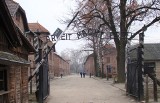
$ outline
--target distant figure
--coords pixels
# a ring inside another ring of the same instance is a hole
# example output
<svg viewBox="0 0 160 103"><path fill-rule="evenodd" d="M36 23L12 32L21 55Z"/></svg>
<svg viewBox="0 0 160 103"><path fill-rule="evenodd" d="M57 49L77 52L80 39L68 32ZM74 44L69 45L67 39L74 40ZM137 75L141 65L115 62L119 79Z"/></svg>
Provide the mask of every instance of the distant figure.
<svg viewBox="0 0 160 103"><path fill-rule="evenodd" d="M85 78L85 72L83 72L83 78Z"/></svg>
<svg viewBox="0 0 160 103"><path fill-rule="evenodd" d="M62 79L63 74L61 73L60 75Z"/></svg>
<svg viewBox="0 0 160 103"><path fill-rule="evenodd" d="M80 72L81 77L82 79L82 72Z"/></svg>
<svg viewBox="0 0 160 103"><path fill-rule="evenodd" d="M91 72L90 74L90 79L91 77Z"/></svg>

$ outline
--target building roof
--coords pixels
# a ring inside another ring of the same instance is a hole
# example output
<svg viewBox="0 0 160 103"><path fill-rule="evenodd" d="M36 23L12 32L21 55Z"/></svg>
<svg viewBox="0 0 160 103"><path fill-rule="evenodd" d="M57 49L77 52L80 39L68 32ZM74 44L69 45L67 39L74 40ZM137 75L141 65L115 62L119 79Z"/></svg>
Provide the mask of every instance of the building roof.
<svg viewBox="0 0 160 103"><path fill-rule="evenodd" d="M17 11L18 13L18 9L19 10L23 18L23 22L25 30L25 32L29 31L29 29L27 19L25 12L21 6L16 2L12 0L5 0L6 3L10 13L12 17L14 17L16 13Z"/></svg>
<svg viewBox="0 0 160 103"><path fill-rule="evenodd" d="M26 47L29 52L35 52L34 48L33 47L30 43L31 42L27 41L27 37L26 39L23 34L19 28L14 24L16 23L14 23L9 11L7 6L5 2L8 1L8 2L12 0L6 0L4 3L4 1L2 2L1 0L0 5L2 5L0 9L0 13L1 11L3 15L0 15L0 19L2 19L1 25L2 25L3 28L4 26L6 33L7 37L11 40L9 40L12 46L13 44L15 48L16 47L22 46L22 41L25 47Z"/></svg>
<svg viewBox="0 0 160 103"><path fill-rule="evenodd" d="M14 65L30 65L30 63L26 60L20 57L19 57L16 55L6 52L0 51L0 64Z"/></svg>
<svg viewBox="0 0 160 103"><path fill-rule="evenodd" d="M20 45L19 38L18 39L16 28L14 23L10 14L7 6L5 2L6 1L0 0L0 11L2 14L1 16L0 14L0 18L1 24L5 31L7 36L8 37L10 42L9 43L15 47L18 47L16 46Z"/></svg>
<svg viewBox="0 0 160 103"><path fill-rule="evenodd" d="M5 0L6 3L10 12L11 16L14 16L19 7L19 4L16 2L12 0Z"/></svg>
<svg viewBox="0 0 160 103"><path fill-rule="evenodd" d="M63 58L55 52L54 51L54 55L59 58L65 62L69 64L69 62Z"/></svg>
<svg viewBox="0 0 160 103"><path fill-rule="evenodd" d="M26 36L25 37L19 28L17 28L17 30L21 39L21 41L23 45L23 47L24 45L26 49L27 47L27 51L31 53L35 53L36 51L32 45L31 42L30 43Z"/></svg>
<svg viewBox="0 0 160 103"><path fill-rule="evenodd" d="M152 43L148 44L144 44L144 59L145 61L150 60L155 61L160 60L160 43ZM137 45L133 45L135 46L131 47L132 49L129 54L130 54L130 58L133 60L137 58L137 49L135 49L139 46Z"/></svg>
<svg viewBox="0 0 160 103"><path fill-rule="evenodd" d="M87 56L85 61L84 64L85 66L86 62L90 59L89 58L93 57L94 59L94 53L91 54Z"/></svg>
<svg viewBox="0 0 160 103"><path fill-rule="evenodd" d="M109 44L107 43L103 48L103 52L104 54L102 55L107 55L116 54L117 52L115 47L111 44Z"/></svg>
<svg viewBox="0 0 160 103"><path fill-rule="evenodd" d="M47 33L49 36L49 31L44 27L40 24L38 23L28 23L30 30L36 33L36 32L41 33Z"/></svg>

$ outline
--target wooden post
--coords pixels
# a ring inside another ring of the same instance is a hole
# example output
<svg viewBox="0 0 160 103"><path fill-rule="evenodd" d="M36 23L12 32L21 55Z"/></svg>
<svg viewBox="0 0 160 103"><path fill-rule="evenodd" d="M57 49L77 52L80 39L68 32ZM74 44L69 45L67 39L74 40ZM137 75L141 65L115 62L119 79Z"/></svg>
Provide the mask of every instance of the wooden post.
<svg viewBox="0 0 160 103"><path fill-rule="evenodd" d="M36 90L37 88L36 92L36 96L38 103L43 103L43 90L42 92L43 84L43 67L41 64L40 67L36 74ZM39 49L38 54L39 52L39 56L38 60L41 60L42 56L42 49Z"/></svg>
<svg viewBox="0 0 160 103"><path fill-rule="evenodd" d="M38 93L39 98L38 96L39 100L38 98L38 103L43 103L43 65L41 65L39 69L39 93L38 91L39 95ZM41 60L42 57L42 49L39 49L39 56Z"/></svg>
<svg viewBox="0 0 160 103"><path fill-rule="evenodd" d="M146 92L145 103L148 103L149 102L149 98L148 85L148 74L146 74Z"/></svg>
<svg viewBox="0 0 160 103"><path fill-rule="evenodd" d="M144 90L143 85L143 75L142 77L143 73L142 75L143 72L142 71L144 67L144 57L143 59L144 55L144 33L140 33L139 36L139 41L138 54L137 53L138 59L138 101L140 101L144 100L144 92L143 88Z"/></svg>
<svg viewBox="0 0 160 103"><path fill-rule="evenodd" d="M158 101L157 92L157 85L156 74L153 76L155 77L153 81L153 87L154 91L153 89L154 93L154 101L157 102ZM155 73L155 72L154 71L154 73Z"/></svg>

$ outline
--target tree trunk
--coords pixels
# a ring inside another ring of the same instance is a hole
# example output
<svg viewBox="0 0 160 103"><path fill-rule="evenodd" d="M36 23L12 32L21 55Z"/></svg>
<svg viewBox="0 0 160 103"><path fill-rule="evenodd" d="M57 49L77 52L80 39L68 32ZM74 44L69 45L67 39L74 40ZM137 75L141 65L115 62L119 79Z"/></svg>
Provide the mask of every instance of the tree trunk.
<svg viewBox="0 0 160 103"><path fill-rule="evenodd" d="M117 49L117 82L122 83L126 82L125 81L125 76L126 78L125 71L125 45L122 41L120 45L122 46L119 46L119 49Z"/></svg>
<svg viewBox="0 0 160 103"><path fill-rule="evenodd" d="M102 78L104 78L104 65L102 61L102 76L101 74Z"/></svg>
<svg viewBox="0 0 160 103"><path fill-rule="evenodd" d="M98 75L98 71L97 68L98 70L97 61L97 55L94 49L94 62L95 70L95 74L96 78Z"/></svg>
<svg viewBox="0 0 160 103"><path fill-rule="evenodd" d="M118 82L123 83L121 82L125 82L125 76L126 78L125 73L125 49L127 38L128 32L127 34L126 21L126 0L121 0L120 3L120 19L121 17L120 22L120 33L119 44L120 45L116 44L116 47L117 45L119 50L117 50L117 66L118 78Z"/></svg>

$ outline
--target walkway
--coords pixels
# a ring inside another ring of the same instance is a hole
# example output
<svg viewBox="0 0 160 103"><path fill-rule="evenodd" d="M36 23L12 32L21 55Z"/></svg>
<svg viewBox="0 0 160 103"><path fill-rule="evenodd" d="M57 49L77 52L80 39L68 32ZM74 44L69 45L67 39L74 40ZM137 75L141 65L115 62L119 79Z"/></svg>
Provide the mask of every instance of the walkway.
<svg viewBox="0 0 160 103"><path fill-rule="evenodd" d="M111 86L111 81L105 81L105 83L103 79L101 79L89 78L88 76L85 78L80 78L80 75L72 75L61 78L58 78L51 81L51 88L50 95L48 98L48 102L46 103L136 103L134 100L126 96L124 91L112 85Z"/></svg>

